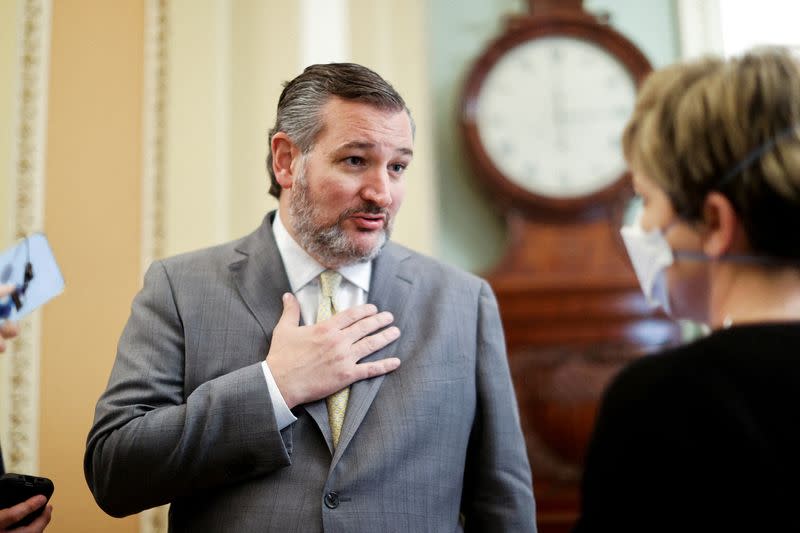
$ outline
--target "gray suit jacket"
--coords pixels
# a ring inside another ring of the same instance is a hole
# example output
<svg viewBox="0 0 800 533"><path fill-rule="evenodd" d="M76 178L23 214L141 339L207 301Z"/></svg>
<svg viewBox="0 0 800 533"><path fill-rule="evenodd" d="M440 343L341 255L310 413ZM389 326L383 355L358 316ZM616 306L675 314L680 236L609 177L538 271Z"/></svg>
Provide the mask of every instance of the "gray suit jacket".
<svg viewBox="0 0 800 533"><path fill-rule="evenodd" d="M402 334L398 341L368 357L368 361L393 355L403 361L394 373L353 384L339 446L333 450L325 400L295 407L296 423L278 432L261 365L282 310L281 295L291 289L273 237L268 216L258 230L239 241L155 262L149 270L122 335L108 387L99 400L85 455L85 476L100 507L115 517L171 502L170 531L382 532L461 531L460 512L467 531L535 531L531 476L508 367L502 331L495 299L486 282L390 243L375 261L369 299L378 309L391 311Z"/></svg>

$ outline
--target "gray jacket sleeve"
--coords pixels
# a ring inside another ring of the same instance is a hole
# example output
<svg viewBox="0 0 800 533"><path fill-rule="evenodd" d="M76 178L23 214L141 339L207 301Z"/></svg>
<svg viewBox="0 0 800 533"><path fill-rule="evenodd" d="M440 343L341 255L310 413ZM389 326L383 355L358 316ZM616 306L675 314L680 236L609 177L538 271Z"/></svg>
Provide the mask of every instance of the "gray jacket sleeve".
<svg viewBox="0 0 800 533"><path fill-rule="evenodd" d="M89 433L84 461L86 479L98 504L110 515L120 517L169 502L190 492L260 476L290 464L289 451L277 427L260 362L214 378L188 391L185 383L185 334L170 278L161 262L152 265L145 277L144 287L134 300L131 315L121 337L116 358L107 388L98 401L93 425Z"/></svg>
<svg viewBox="0 0 800 533"><path fill-rule="evenodd" d="M497 303L491 288L483 281L479 298L477 344L477 413L467 453L462 511L465 521L465 531L536 532L535 507L530 469L507 359L504 336Z"/></svg>

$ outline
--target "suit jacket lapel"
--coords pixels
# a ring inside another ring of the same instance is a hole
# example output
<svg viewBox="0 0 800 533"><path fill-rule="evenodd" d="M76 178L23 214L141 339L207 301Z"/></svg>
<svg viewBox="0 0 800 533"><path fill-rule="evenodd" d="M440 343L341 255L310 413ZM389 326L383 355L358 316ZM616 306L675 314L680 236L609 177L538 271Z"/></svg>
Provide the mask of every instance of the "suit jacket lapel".
<svg viewBox="0 0 800 533"><path fill-rule="evenodd" d="M282 294L292 291L270 226L275 212L268 214L261 226L254 232L243 239L236 247L237 256L229 266L241 297L259 323L270 343L273 330L282 313Z"/></svg>
<svg viewBox="0 0 800 533"><path fill-rule="evenodd" d="M407 314L406 300L412 289L413 279L410 272L403 268L404 261L412 255L405 249L389 242L374 263L368 301L376 306L379 311L391 311L395 317L394 324L401 328L401 338L390 345L364 358L362 362L372 361L392 356L404 359L407 353L403 345L403 333ZM335 451L332 464L333 468L348 445L364 418L386 376L385 375L353 383L351 387L346 414L339 443ZM325 402L321 403L325 409ZM327 418L327 409L324 414Z"/></svg>
<svg viewBox="0 0 800 533"><path fill-rule="evenodd" d="M241 297L260 325L270 345L274 328L282 313L282 294L291 290L285 268L275 241L271 226L275 215L274 211L269 213L260 227L241 242L236 248L237 255L229 266ZM314 420L331 449L332 438L328 418L325 399L302 406Z"/></svg>

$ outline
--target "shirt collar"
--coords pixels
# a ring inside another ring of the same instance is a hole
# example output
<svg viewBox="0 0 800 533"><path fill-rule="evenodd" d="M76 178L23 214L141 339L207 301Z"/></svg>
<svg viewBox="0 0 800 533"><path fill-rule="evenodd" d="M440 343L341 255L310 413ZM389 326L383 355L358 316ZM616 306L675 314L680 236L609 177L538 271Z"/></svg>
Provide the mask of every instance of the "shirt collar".
<svg viewBox="0 0 800 533"><path fill-rule="evenodd" d="M282 223L280 212L276 211L272 227L277 247L282 258L292 291L295 293L319 276L325 269L296 242ZM368 262L361 262L343 266L337 270L343 278L366 292L369 292L372 267L372 261Z"/></svg>

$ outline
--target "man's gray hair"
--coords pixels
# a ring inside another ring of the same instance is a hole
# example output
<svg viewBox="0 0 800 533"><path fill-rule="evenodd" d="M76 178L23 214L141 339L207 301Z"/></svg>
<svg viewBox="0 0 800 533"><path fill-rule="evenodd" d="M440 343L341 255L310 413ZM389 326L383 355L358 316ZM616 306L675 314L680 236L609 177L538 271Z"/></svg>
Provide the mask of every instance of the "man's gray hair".
<svg viewBox="0 0 800 533"><path fill-rule="evenodd" d="M391 85L375 72L361 65L350 63L314 64L306 68L303 73L285 84L278 103L276 123L269 133L270 144L266 164L271 181L269 193L279 199L281 189L272 168L273 158L270 141L276 132L283 132L306 154L311 150L324 125L321 113L323 106L333 97L362 102L382 110L393 111L407 111L413 130L414 124L410 112L403 99Z"/></svg>

